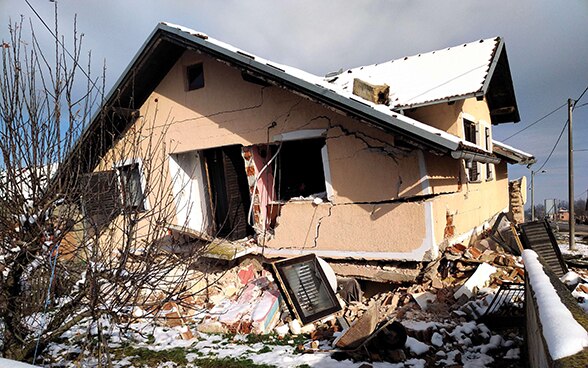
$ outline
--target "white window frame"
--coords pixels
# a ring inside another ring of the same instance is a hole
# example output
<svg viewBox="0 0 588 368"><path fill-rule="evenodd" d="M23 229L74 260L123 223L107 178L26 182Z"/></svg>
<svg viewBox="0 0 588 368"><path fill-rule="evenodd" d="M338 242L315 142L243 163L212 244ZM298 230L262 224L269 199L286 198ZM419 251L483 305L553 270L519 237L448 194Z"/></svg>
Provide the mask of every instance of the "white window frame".
<svg viewBox="0 0 588 368"><path fill-rule="evenodd" d="M119 188L121 203L123 204L122 209L123 212L127 210L125 206L125 201L123 193L122 188L121 168L127 166L137 164L139 172L141 187L143 198L143 212L147 211L151 209L150 205L146 191L146 179L143 173L143 163L142 159L138 158L127 158L129 159L122 160L115 163L113 167L116 171Z"/></svg>

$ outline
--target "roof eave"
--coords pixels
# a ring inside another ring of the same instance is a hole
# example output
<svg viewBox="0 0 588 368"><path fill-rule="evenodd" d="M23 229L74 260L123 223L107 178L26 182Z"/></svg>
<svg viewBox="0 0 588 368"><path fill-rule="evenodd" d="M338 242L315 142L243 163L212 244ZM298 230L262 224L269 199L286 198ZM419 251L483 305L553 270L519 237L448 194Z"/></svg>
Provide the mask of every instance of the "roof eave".
<svg viewBox="0 0 588 368"><path fill-rule="evenodd" d="M528 153L515 149L501 142L495 141L493 139L493 153L500 157L503 157L508 163L512 164L531 165L536 162L536 158L532 155Z"/></svg>
<svg viewBox="0 0 588 368"><path fill-rule="evenodd" d="M245 68L283 87L297 92L349 114L365 120L378 127L399 134L403 134L435 150L450 151L457 149L458 144L429 131L425 131L398 118L394 115L388 115L373 108L369 104L345 97L322 86L310 83L287 73L279 67L261 63L246 55L228 50L206 40L173 27L164 24L160 24L156 27L180 38L175 41L190 41L184 47L193 49L194 44L204 49L213 56L234 63L238 67Z"/></svg>

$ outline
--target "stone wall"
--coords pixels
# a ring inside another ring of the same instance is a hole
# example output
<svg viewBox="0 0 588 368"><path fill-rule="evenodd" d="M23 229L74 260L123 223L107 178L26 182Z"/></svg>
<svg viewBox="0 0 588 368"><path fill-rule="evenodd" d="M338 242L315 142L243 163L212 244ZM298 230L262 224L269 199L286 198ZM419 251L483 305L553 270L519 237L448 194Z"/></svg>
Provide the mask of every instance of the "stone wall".
<svg viewBox="0 0 588 368"><path fill-rule="evenodd" d="M509 220L515 224L519 224L525 222L524 213L524 207L526 196L526 177L522 177L515 180L509 181L509 211L508 216Z"/></svg>

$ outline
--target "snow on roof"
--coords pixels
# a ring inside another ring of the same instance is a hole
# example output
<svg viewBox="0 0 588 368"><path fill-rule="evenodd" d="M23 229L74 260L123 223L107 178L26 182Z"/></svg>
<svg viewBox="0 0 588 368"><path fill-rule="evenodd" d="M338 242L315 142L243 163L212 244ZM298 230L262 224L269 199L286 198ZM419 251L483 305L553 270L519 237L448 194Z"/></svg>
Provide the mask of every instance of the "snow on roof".
<svg viewBox="0 0 588 368"><path fill-rule="evenodd" d="M493 150L495 154L506 156L510 159L519 163L526 164L531 164L535 162L535 157L531 154L515 148L511 146L501 142L493 140Z"/></svg>
<svg viewBox="0 0 588 368"><path fill-rule="evenodd" d="M161 24L189 34L232 53L251 59L251 63L258 63L272 67L277 72L282 72L301 81L322 89L322 95L333 94L345 98L348 104L358 102L371 110L373 115L384 114L388 117L392 117L400 129L416 128L419 135L429 140L433 139L444 146L456 150L464 149L480 153L485 153L480 147L461 138L429 125L392 111L390 106L373 103L353 94L352 89L353 78L360 76L375 84L374 77L382 80L391 86L392 104L403 93L408 96L418 85L428 92L419 96L419 101L442 95L446 98L450 92L456 95L482 90L489 67L500 38L489 39L406 58L382 64L357 68L339 75L335 78L324 78L290 66L270 61L208 36L204 33L179 25L163 21ZM394 88L402 85L406 89L401 93Z"/></svg>
<svg viewBox="0 0 588 368"><path fill-rule="evenodd" d="M351 91L328 82L324 78L304 71L297 68L271 61L245 51L216 39L210 37L202 32L196 31L186 27L167 22L162 22L163 25L177 29L183 32L191 34L219 47L237 54L246 56L259 63L273 67L289 75L316 86L319 86L336 94L354 101L358 101L362 104L370 107L374 110L392 117L405 123L415 127L424 132L433 134L444 139L457 147L461 142L461 146L467 146L471 148L476 148L476 146L449 133L416 120L396 113L390 110L389 106L376 104L370 101L365 100L355 95Z"/></svg>
<svg viewBox="0 0 588 368"><path fill-rule="evenodd" d="M382 63L350 69L336 76L326 79L346 90L352 90L354 78L358 78L372 84L387 84L390 88L390 108L406 108L425 105L437 101L443 101L458 97L465 97L481 94L496 50L500 42L500 37L477 41L444 49L402 58Z"/></svg>
<svg viewBox="0 0 588 368"><path fill-rule="evenodd" d="M569 310L562 302L551 282L549 278L545 273L542 265L538 260L537 253L528 249L523 251L523 257L526 271L537 300L538 310L542 326L543 335L545 339L550 354L553 360L557 360L578 353L588 346L588 333L574 318L572 314Z"/></svg>

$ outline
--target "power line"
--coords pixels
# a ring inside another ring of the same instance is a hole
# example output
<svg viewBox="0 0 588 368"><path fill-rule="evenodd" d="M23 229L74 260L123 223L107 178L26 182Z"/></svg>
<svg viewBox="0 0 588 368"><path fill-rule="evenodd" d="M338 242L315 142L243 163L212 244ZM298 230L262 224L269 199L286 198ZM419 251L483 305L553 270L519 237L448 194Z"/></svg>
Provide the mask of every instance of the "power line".
<svg viewBox="0 0 588 368"><path fill-rule="evenodd" d="M74 67L77 67L86 77L92 84L92 87L98 89L95 83L88 74L79 64L76 59L69 51L63 43L59 40L57 36L47 24L37 11L34 8L29 1L30 0L25 0L26 3L33 12L53 37L56 41L63 49L66 53L72 60L74 63Z"/></svg>
<svg viewBox="0 0 588 368"><path fill-rule="evenodd" d="M551 151L546 160L541 167L536 170L538 172L542 170L543 168L548 162L555 150L569 122L567 119Z"/></svg>
<svg viewBox="0 0 588 368"><path fill-rule="evenodd" d="M565 123L551 151L546 160L540 168L535 171L539 172L546 165L554 152L564 132L566 127L567 127L569 122L569 118L567 119ZM573 107L572 105L572 110L577 102L579 102L586 93L588 90L588 85L574 102ZM567 105L567 103L563 105Z"/></svg>
<svg viewBox="0 0 588 368"><path fill-rule="evenodd" d="M567 105L567 103L563 104L547 114L540 118L535 121L528 126L516 132L502 141L505 142L511 138L528 129L538 123L542 121L553 114Z"/></svg>
<svg viewBox="0 0 588 368"><path fill-rule="evenodd" d="M572 105L572 110L574 109L577 103L581 100L584 95L588 90L588 85L581 94L579 98L575 100L573 106Z"/></svg>

